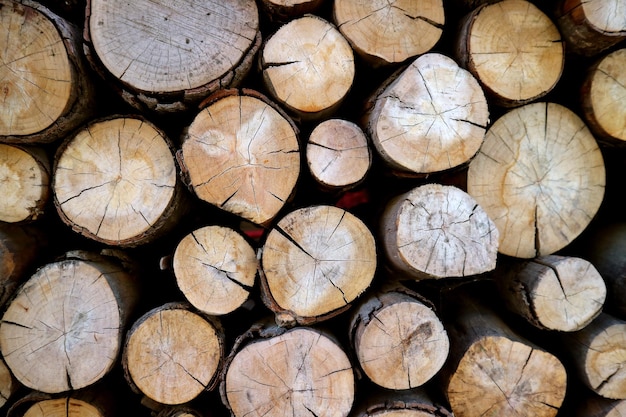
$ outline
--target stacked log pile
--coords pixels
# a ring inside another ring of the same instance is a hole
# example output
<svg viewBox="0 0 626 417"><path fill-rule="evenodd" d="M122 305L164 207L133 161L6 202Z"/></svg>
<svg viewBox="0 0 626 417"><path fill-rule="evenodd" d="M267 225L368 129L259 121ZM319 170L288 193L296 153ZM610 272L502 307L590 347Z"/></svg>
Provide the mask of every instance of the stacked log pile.
<svg viewBox="0 0 626 417"><path fill-rule="evenodd" d="M381 417L563 416L612 417L626 415L626 221L621 206L626 158L626 7L622 0L432 0L420 1L136 0L0 0L0 413L12 417L55 416L250 417L254 416Z"/></svg>

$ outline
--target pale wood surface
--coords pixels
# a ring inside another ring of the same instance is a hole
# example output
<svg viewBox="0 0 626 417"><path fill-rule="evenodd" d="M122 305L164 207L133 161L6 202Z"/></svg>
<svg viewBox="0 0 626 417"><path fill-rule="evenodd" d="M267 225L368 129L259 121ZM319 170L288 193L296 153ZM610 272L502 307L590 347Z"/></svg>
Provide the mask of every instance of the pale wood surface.
<svg viewBox="0 0 626 417"><path fill-rule="evenodd" d="M262 248L261 265L261 288L263 300L269 308L277 314L277 319L282 322L306 324L325 319L346 310L356 298L368 288L374 276L377 264L376 245L373 235L361 220L347 211L333 206L318 205L294 210L283 217L270 231Z"/></svg>
<svg viewBox="0 0 626 417"><path fill-rule="evenodd" d="M453 59L438 53L428 53L417 58L399 74L390 77L370 100L371 104L362 121L364 128L379 154L391 168L406 174L423 175L452 169L468 162L481 146L489 120L489 111L484 92L472 74L458 66Z"/></svg>
<svg viewBox="0 0 626 417"><path fill-rule="evenodd" d="M498 227L500 239L499 251L506 255L522 258L550 255L566 246L584 230L598 211L604 197L605 185L605 170L603 157L597 142L584 123L574 112L559 104L542 102L525 105L510 111L493 123L486 134L482 148L469 165L467 177L467 191L484 209Z"/></svg>
<svg viewBox="0 0 626 417"><path fill-rule="evenodd" d="M179 161L188 183L198 198L259 225L270 223L293 193L300 171L300 155L298 139L298 130L293 122L272 103L258 93L251 91L238 92L233 90L217 97L198 113L183 135Z"/></svg>
<svg viewBox="0 0 626 417"><path fill-rule="evenodd" d="M92 405L81 400L68 397L66 398L61 398L44 400L34 403L23 415L23 417L68 417L72 416L83 417L107 417L102 412Z"/></svg>

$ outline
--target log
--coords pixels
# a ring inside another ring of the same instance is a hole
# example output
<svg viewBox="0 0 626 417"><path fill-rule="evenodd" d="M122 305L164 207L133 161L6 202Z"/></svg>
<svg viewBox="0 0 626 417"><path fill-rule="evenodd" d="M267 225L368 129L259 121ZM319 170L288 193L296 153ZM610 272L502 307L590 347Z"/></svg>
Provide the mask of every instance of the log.
<svg viewBox="0 0 626 417"><path fill-rule="evenodd" d="M577 405L575 417L621 417L626 416L626 400L615 400L607 399L598 395L594 394L593 395L589 395L582 398Z"/></svg>
<svg viewBox="0 0 626 417"><path fill-rule="evenodd" d="M328 319L347 310L359 295L367 289L373 280L377 264L375 239L366 225L356 216L335 206L317 205L294 210L285 215L269 232L261 251L261 268L260 272L261 296L264 303L275 314L277 322L285 326L308 325Z"/></svg>
<svg viewBox="0 0 626 417"><path fill-rule="evenodd" d="M390 391L376 392L366 398L362 398L354 407L350 415L352 417L453 417L452 413L445 406L434 401L431 397L425 390L420 388L406 391Z"/></svg>
<svg viewBox="0 0 626 417"><path fill-rule="evenodd" d="M449 340L442 322L429 304L418 295L402 287L372 292L362 300L351 315L349 331L351 345L360 366L366 376L378 386L391 390L406 390L420 387L433 378L443 366L448 356Z"/></svg>
<svg viewBox="0 0 626 417"><path fill-rule="evenodd" d="M52 143L68 134L93 116L95 107L95 89L82 52L80 29L38 2L23 0L18 1L2 0L0 4L0 25L4 28L0 36L3 52L0 60L0 142L17 144Z"/></svg>
<svg viewBox="0 0 626 417"><path fill-rule="evenodd" d="M560 0L556 3L555 12L555 19L567 47L567 51L586 57L597 55L626 39L626 8L620 0Z"/></svg>
<svg viewBox="0 0 626 417"><path fill-rule="evenodd" d="M322 330L305 327L298 327L290 329L262 324L255 324L245 333L238 338L229 355L220 387L221 400L234 417L252 416L281 417L288 415L301 416L309 415L321 417L346 417L352 408L355 394L355 377L348 357L342 347L336 342L335 338Z"/></svg>
<svg viewBox="0 0 626 417"><path fill-rule="evenodd" d="M614 51L598 59L587 71L584 82L581 87L581 104L583 117L597 138L605 145L624 146L626 142L626 75L623 70L626 63L626 47Z"/></svg>
<svg viewBox="0 0 626 417"><path fill-rule="evenodd" d="M219 89L238 86L250 70L261 43L258 9L255 2L237 0L201 2L185 1L175 5L165 0L153 1L145 0L129 2L122 1L88 0L84 27L85 53L93 69L116 90L124 100L138 110L154 114L178 113L194 109L206 97Z"/></svg>
<svg viewBox="0 0 626 417"><path fill-rule="evenodd" d="M334 118L326 120L316 125L310 134L306 147L306 162L312 177L322 190L336 192L343 192L353 188L363 183L370 169L372 162L372 155L366 135L356 123L343 119Z"/></svg>
<svg viewBox="0 0 626 417"><path fill-rule="evenodd" d="M548 255L517 263L505 268L497 275L495 280L505 303L509 309L539 329L568 332L580 330L586 326L602 312L607 292L603 278L591 263L581 258L555 255Z"/></svg>
<svg viewBox="0 0 626 417"><path fill-rule="evenodd" d="M195 230L185 236L176 247L173 258L173 271L179 288L187 300L197 309L207 314L217 316L224 315L232 312L243 305L249 298L254 286L258 272L258 264L255 251L242 235L233 229L222 226L206 226Z"/></svg>
<svg viewBox="0 0 626 417"><path fill-rule="evenodd" d="M449 315L454 318L454 322L445 322L451 342L450 356L442 375L446 395L454 415L458 417L466 417L490 415L540 417L555 416L563 402L566 392L567 378L565 367L557 357L514 332L495 312L467 297L455 301L455 311Z"/></svg>
<svg viewBox="0 0 626 417"><path fill-rule="evenodd" d="M283 24L291 20L302 17L307 14L313 14L319 12L326 0L261 0L258 2L261 9L272 23Z"/></svg>
<svg viewBox="0 0 626 417"><path fill-rule="evenodd" d="M183 187L177 176L173 145L164 132L141 116L113 116L92 121L60 145L56 152L53 176L53 198L57 213L63 222L78 233L90 239L109 245L128 247L137 246L156 239L172 228L184 213Z"/></svg>
<svg viewBox="0 0 626 417"><path fill-rule="evenodd" d="M22 386L16 378L15 378L3 359L0 359L0 410L13 399L14 394L19 390Z"/></svg>
<svg viewBox="0 0 626 417"><path fill-rule="evenodd" d="M0 322L0 348L7 365L21 384L34 390L53 394L87 387L101 380L116 365L126 326L137 302L139 283L125 260L108 255L103 255L86 252L68 252L63 259L43 265L20 287L6 309Z"/></svg>
<svg viewBox="0 0 626 417"><path fill-rule="evenodd" d="M423 176L460 167L468 162L481 146L489 119L489 112L486 99L482 89L472 74L459 67L450 57L437 53L429 53L419 57L406 67L388 78L368 100L361 122L379 155L389 168L403 175Z"/></svg>
<svg viewBox="0 0 626 417"><path fill-rule="evenodd" d="M316 15L306 15L289 22L270 35L263 45L259 54L259 63L264 85L276 102L289 111L293 117L306 121L317 120L331 116L342 103L352 86L355 74L355 66L353 52L348 42L332 23Z"/></svg>
<svg viewBox="0 0 626 417"><path fill-rule="evenodd" d="M557 26L549 17L530 1L522 0L506 0L479 6L462 18L460 28L456 34L456 59L477 78L493 102L501 106L512 107L535 101L549 93L561 78L565 62L564 46Z"/></svg>
<svg viewBox="0 0 626 417"><path fill-rule="evenodd" d="M51 166L47 154L40 148L20 145L0 144L0 193L4 196L0 203L0 221L10 223L25 223L34 221L44 214L51 193L50 188Z"/></svg>
<svg viewBox="0 0 626 417"><path fill-rule="evenodd" d="M489 272L495 268L498 248L498 231L494 223L470 195L456 187L437 184L424 184L392 198L385 206L380 216L379 237L385 256L386 266L392 271L414 280L435 279L454 277L465 277Z"/></svg>
<svg viewBox="0 0 626 417"><path fill-rule="evenodd" d="M171 302L151 309L134 322L127 334L121 359L125 378L134 391L162 404L171 405L183 404L193 400L203 393L212 390L216 386L224 357L224 348L225 338L221 324L217 318L195 312L189 304L177 302Z"/></svg>
<svg viewBox="0 0 626 417"><path fill-rule="evenodd" d="M417 2L390 3L384 4L380 2L361 2L357 0L338 0L333 3L333 19L338 28L348 41L356 53L366 62L374 67L383 66L400 63L428 52L437 44L442 35L445 22L444 4L442 0L433 0Z"/></svg>
<svg viewBox="0 0 626 417"><path fill-rule="evenodd" d="M560 104L538 101L509 111L492 124L487 133L480 151L470 163L467 174L467 191L484 209L497 226L500 233L499 252L512 257L529 258L553 254L571 243L589 224L599 209L604 197L605 183L605 168L602 153L594 137L581 119L572 111Z"/></svg>
<svg viewBox="0 0 626 417"><path fill-rule="evenodd" d="M207 99L206 106L196 115L191 123L185 130L181 138L182 146L177 155L185 182L197 198L259 225L268 225L292 196L300 171L300 149L298 141L298 129L290 118L265 96L253 90L227 90Z"/></svg>
<svg viewBox="0 0 626 417"><path fill-rule="evenodd" d="M6 417L113 417L119 414L122 405L109 385L105 383L98 383L93 386L81 390L57 394L42 393L37 391L31 391L15 401L6 410Z"/></svg>

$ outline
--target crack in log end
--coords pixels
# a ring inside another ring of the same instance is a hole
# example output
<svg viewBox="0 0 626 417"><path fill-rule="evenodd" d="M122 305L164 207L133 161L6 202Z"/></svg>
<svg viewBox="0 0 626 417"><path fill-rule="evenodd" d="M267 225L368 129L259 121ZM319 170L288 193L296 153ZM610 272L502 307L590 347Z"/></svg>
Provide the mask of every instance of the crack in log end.
<svg viewBox="0 0 626 417"><path fill-rule="evenodd" d="M541 249L540 245L541 245L539 233L540 233L538 222L539 222L538 215L538 205L539 204L535 203L534 218L533 222L534 228L534 253L532 257L536 257L540 255L541 253Z"/></svg>
<svg viewBox="0 0 626 417"><path fill-rule="evenodd" d="M296 60L297 61L278 62L274 63L268 62L263 62L260 69L264 71L270 68L274 68L279 67L286 66L298 63L301 62Z"/></svg>
<svg viewBox="0 0 626 417"><path fill-rule="evenodd" d="M298 242L289 234L281 227L278 224L275 228L275 230L292 244L299 250L306 255L312 259L316 261L318 261L315 257L310 254L305 248L301 246L299 242Z"/></svg>

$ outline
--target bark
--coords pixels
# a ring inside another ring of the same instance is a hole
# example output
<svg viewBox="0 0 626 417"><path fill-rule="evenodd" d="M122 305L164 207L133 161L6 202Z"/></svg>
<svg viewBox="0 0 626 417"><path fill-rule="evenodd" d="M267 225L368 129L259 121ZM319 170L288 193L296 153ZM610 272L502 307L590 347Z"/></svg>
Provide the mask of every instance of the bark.
<svg viewBox="0 0 626 417"><path fill-rule="evenodd" d="M503 299L510 310L519 315L539 329L569 332L582 329L601 313L606 297L606 285L601 275L591 263L581 258L553 255L549 255L518 263L502 270L495 279Z"/></svg>
<svg viewBox="0 0 626 417"><path fill-rule="evenodd" d="M318 205L295 210L285 215L268 234L261 252L261 296L266 306L275 313L277 322L286 326L297 324L311 324L337 315L349 308L355 299L369 287L376 270L376 245L373 235L361 220L345 210L332 206Z"/></svg>
<svg viewBox="0 0 626 417"><path fill-rule="evenodd" d="M407 391L385 391L377 392L371 395L357 403L350 415L352 417L453 417L452 413L443 405L436 402L423 389L415 389Z"/></svg>
<svg viewBox="0 0 626 417"><path fill-rule="evenodd" d="M264 84L276 102L286 108L295 117L307 121L330 117L341 104L352 86L355 73L355 68L353 52L348 42L333 24L320 17L313 15L305 15L282 26L266 40L259 54L259 62Z"/></svg>
<svg viewBox="0 0 626 417"><path fill-rule="evenodd" d="M490 4L483 4L472 11L462 19L460 28L456 35L456 52L457 58L463 67L468 69L480 82L492 101L502 106L517 106L535 101L550 92L561 78L565 62L564 46L558 28L547 15L529 1L523 0L506 0Z"/></svg>
<svg viewBox="0 0 626 417"><path fill-rule="evenodd" d="M597 142L584 123L574 112L559 104L540 102L523 106L506 113L490 126L480 151L469 165L467 176L467 191L484 209L497 226L500 233L499 250L502 254L520 258L530 258L552 254L568 245L587 227L599 209L604 197L605 183L605 169L603 157Z"/></svg>
<svg viewBox="0 0 626 417"><path fill-rule="evenodd" d="M0 142L20 144L33 143L51 143L65 136L94 115L95 89L81 50L81 37L79 28L40 4L27 0L16 1L2 0L0 4L0 25L4 28L0 34L0 44L4 46L0 60Z"/></svg>
<svg viewBox="0 0 626 417"><path fill-rule="evenodd" d="M459 188L437 184L424 184L393 198L389 201L380 216L379 234L387 266L393 271L415 280L470 276L484 273L495 269L498 246L498 232L494 223L472 197Z"/></svg>
<svg viewBox="0 0 626 417"><path fill-rule="evenodd" d="M76 232L96 241L110 245L133 247L156 239L172 228L184 213L183 187L178 178L172 143L161 130L142 117L130 116L114 116L93 121L64 142L57 150L53 176L53 189L54 203L61 219Z"/></svg>
<svg viewBox="0 0 626 417"><path fill-rule="evenodd" d="M271 22L281 24L287 23L289 21L303 16L307 14L318 12L320 8L324 5L325 0L260 0L259 5L263 12L267 15Z"/></svg>
<svg viewBox="0 0 626 417"><path fill-rule="evenodd" d="M64 259L42 266L20 287L6 309L0 323L0 347L7 365L20 383L35 390L51 394L88 387L101 380L116 364L126 326L137 302L138 288L136 278L118 258L85 252L66 253Z"/></svg>
<svg viewBox="0 0 626 417"><path fill-rule="evenodd" d="M298 141L298 130L293 121L274 104L261 94L251 90L238 91L228 90L210 98L205 107L185 130L182 139L182 147L177 155L186 184L198 198L228 212L260 225L268 225L293 194L300 171L300 149Z"/></svg>
<svg viewBox="0 0 626 417"><path fill-rule="evenodd" d="M359 185L364 181L370 169L372 162L372 157L367 138L359 126L352 122L344 119L328 119L316 125L309 137L306 147L306 160L310 173L322 190L333 191L346 191Z"/></svg>
<svg viewBox="0 0 626 417"><path fill-rule="evenodd" d="M136 391L159 403L170 405L184 404L194 399L204 392L212 390L217 383L224 357L224 336L220 321L216 318L196 313L185 303L176 303L172 302L157 307L147 312L134 323L127 334L122 357L122 364L127 382Z"/></svg>
<svg viewBox="0 0 626 417"><path fill-rule="evenodd" d="M468 72L460 68L450 57L437 53L428 53L417 58L407 67L395 73L376 91L366 104L368 108L362 119L362 123L376 150L388 167L404 175L421 176L457 168L467 163L475 154L481 146L489 119L489 112L486 99L482 89L474 77Z"/></svg>
<svg viewBox="0 0 626 417"><path fill-rule="evenodd" d="M219 89L238 86L249 71L261 43L258 9L255 2L236 0L202 2L184 1L173 6L165 0L154 2L146 0L132 2L91 0L87 4L84 28L85 52L93 69L109 82L122 98L137 109L155 113L180 112L193 109L206 97Z"/></svg>
<svg viewBox="0 0 626 417"><path fill-rule="evenodd" d="M258 269L258 264L255 251L242 235L232 229L221 226L207 226L195 230L188 234L178 243L173 258L173 269L178 286L187 300L197 309L207 314L219 316L230 313L243 305L249 298L257 277Z"/></svg>
<svg viewBox="0 0 626 417"><path fill-rule="evenodd" d="M238 338L228 358L220 388L222 401L234 417L251 416L282 417L288 415L312 415L320 417L331 416L346 417L352 408L355 392L355 382L353 370L347 355L333 337L318 329L299 327L287 330L276 326L254 325L248 331Z"/></svg>
<svg viewBox="0 0 626 417"><path fill-rule="evenodd" d="M363 2L356 0L338 0L333 3L333 19L340 31L350 43L357 54L374 67L400 63L423 54L431 50L441 38L445 21L444 6L442 0L433 0L416 2L390 3L383 5L378 2Z"/></svg>

